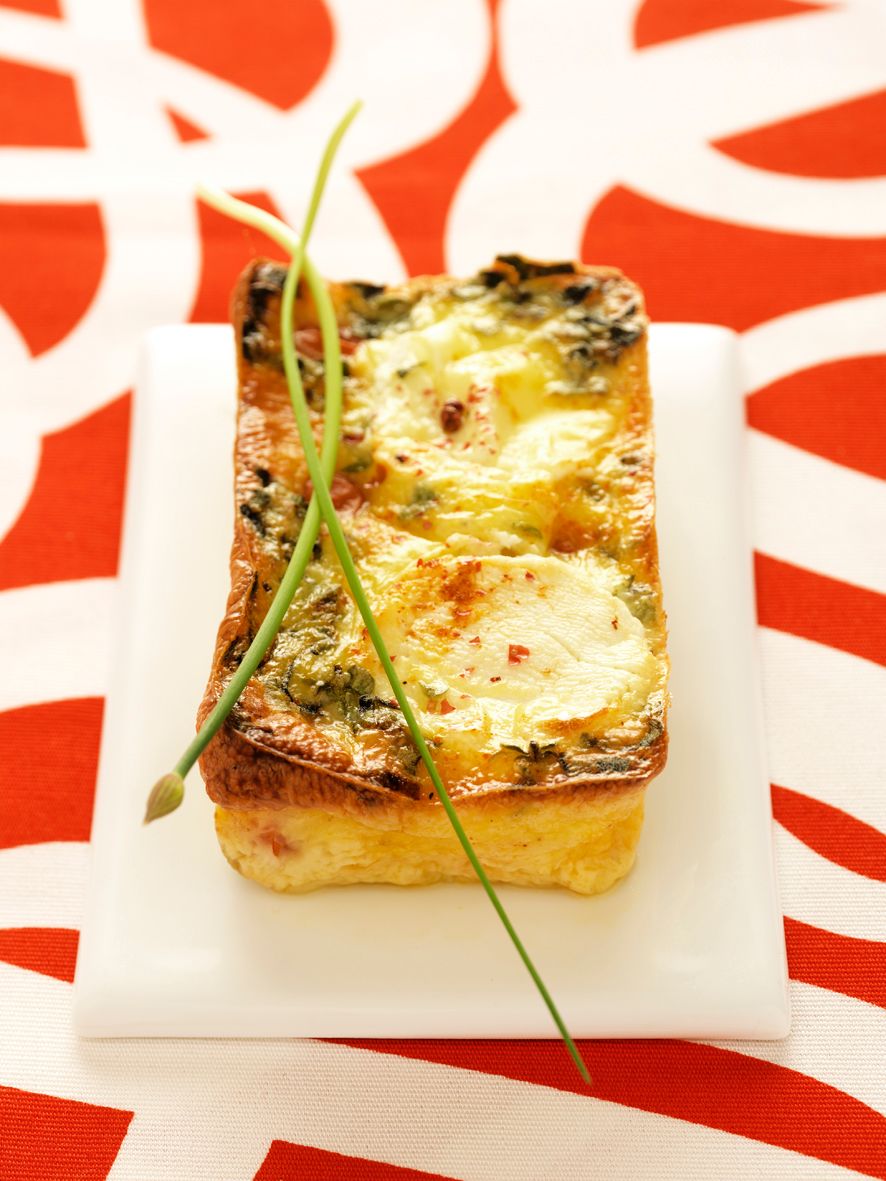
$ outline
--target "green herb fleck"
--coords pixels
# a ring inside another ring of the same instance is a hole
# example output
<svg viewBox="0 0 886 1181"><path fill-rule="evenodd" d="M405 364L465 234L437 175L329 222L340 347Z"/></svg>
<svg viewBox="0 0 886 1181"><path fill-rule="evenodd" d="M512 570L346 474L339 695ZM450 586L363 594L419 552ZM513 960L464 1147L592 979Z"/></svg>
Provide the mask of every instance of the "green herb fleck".
<svg viewBox="0 0 886 1181"><path fill-rule="evenodd" d="M417 483L414 488L410 503L399 508L398 515L402 520L408 520L422 515L438 502L438 493L427 484Z"/></svg>

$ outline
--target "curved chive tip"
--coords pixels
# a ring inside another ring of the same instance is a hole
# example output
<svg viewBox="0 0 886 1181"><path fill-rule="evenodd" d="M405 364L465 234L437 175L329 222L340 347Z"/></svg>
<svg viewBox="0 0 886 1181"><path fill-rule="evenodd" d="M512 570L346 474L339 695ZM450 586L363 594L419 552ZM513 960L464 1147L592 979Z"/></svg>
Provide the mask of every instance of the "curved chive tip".
<svg viewBox="0 0 886 1181"><path fill-rule="evenodd" d="M170 772L159 779L154 786L147 801L144 823L147 824L176 810L182 802L184 795L184 781L181 775L175 772Z"/></svg>

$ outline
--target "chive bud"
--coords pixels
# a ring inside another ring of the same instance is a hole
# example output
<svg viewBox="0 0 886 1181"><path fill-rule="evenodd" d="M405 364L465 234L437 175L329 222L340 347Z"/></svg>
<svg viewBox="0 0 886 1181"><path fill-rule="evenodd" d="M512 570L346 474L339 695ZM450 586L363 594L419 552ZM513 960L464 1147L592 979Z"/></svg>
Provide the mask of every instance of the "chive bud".
<svg viewBox="0 0 886 1181"><path fill-rule="evenodd" d="M144 820L145 824L168 814L177 809L183 800L184 794L184 781L181 775L175 772L170 772L159 779L155 784L148 798Z"/></svg>

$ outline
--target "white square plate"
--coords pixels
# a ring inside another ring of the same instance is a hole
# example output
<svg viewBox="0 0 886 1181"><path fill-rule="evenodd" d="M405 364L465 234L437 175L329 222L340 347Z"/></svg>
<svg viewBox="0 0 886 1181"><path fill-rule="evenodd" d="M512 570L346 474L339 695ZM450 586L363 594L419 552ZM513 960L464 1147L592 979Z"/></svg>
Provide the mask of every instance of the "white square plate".
<svg viewBox="0 0 886 1181"><path fill-rule="evenodd" d="M231 465L235 395L233 339L227 326L186 326L157 330L150 338L136 399L123 554L117 664L106 711L93 837L94 869L75 984L78 1032L92 1036L334 1036L553 1037L549 1018L479 887L352 887L292 897L274 895L242 879L229 868L215 842L211 805L194 773L181 811L147 830L140 825L146 792L190 737L226 598L232 514ZM734 335L722 328L656 324L650 337L658 451L659 532L673 671L670 760L651 788L637 864L627 879L604 896L587 899L561 891L502 888L504 901L576 1036L779 1038L789 1027L783 931L774 875L768 782L764 771L750 550L744 525L743 418Z"/></svg>

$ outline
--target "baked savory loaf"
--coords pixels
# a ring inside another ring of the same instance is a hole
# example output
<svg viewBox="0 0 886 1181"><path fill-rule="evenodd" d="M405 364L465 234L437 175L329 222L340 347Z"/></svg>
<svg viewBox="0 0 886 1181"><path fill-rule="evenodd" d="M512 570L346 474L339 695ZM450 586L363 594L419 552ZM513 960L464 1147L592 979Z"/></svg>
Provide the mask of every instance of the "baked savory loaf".
<svg viewBox="0 0 886 1181"><path fill-rule="evenodd" d="M667 662L654 521L653 450L646 362L646 323L640 290L616 270L503 256L471 279L421 278L391 289L360 283L333 285L345 363L344 419L333 493L374 612L442 776L491 879L597 893L630 869L642 822L644 788L666 762ZM200 762L225 856L244 875L279 891L356 882L424 883L474 878L413 745L324 532L274 645ZM240 363L232 586L199 719L210 710L255 633L291 555L310 493L281 365L278 315L284 268L258 261L241 278L232 303ZM305 290L298 293L296 345L319 440L322 431L323 367L315 313Z"/></svg>

